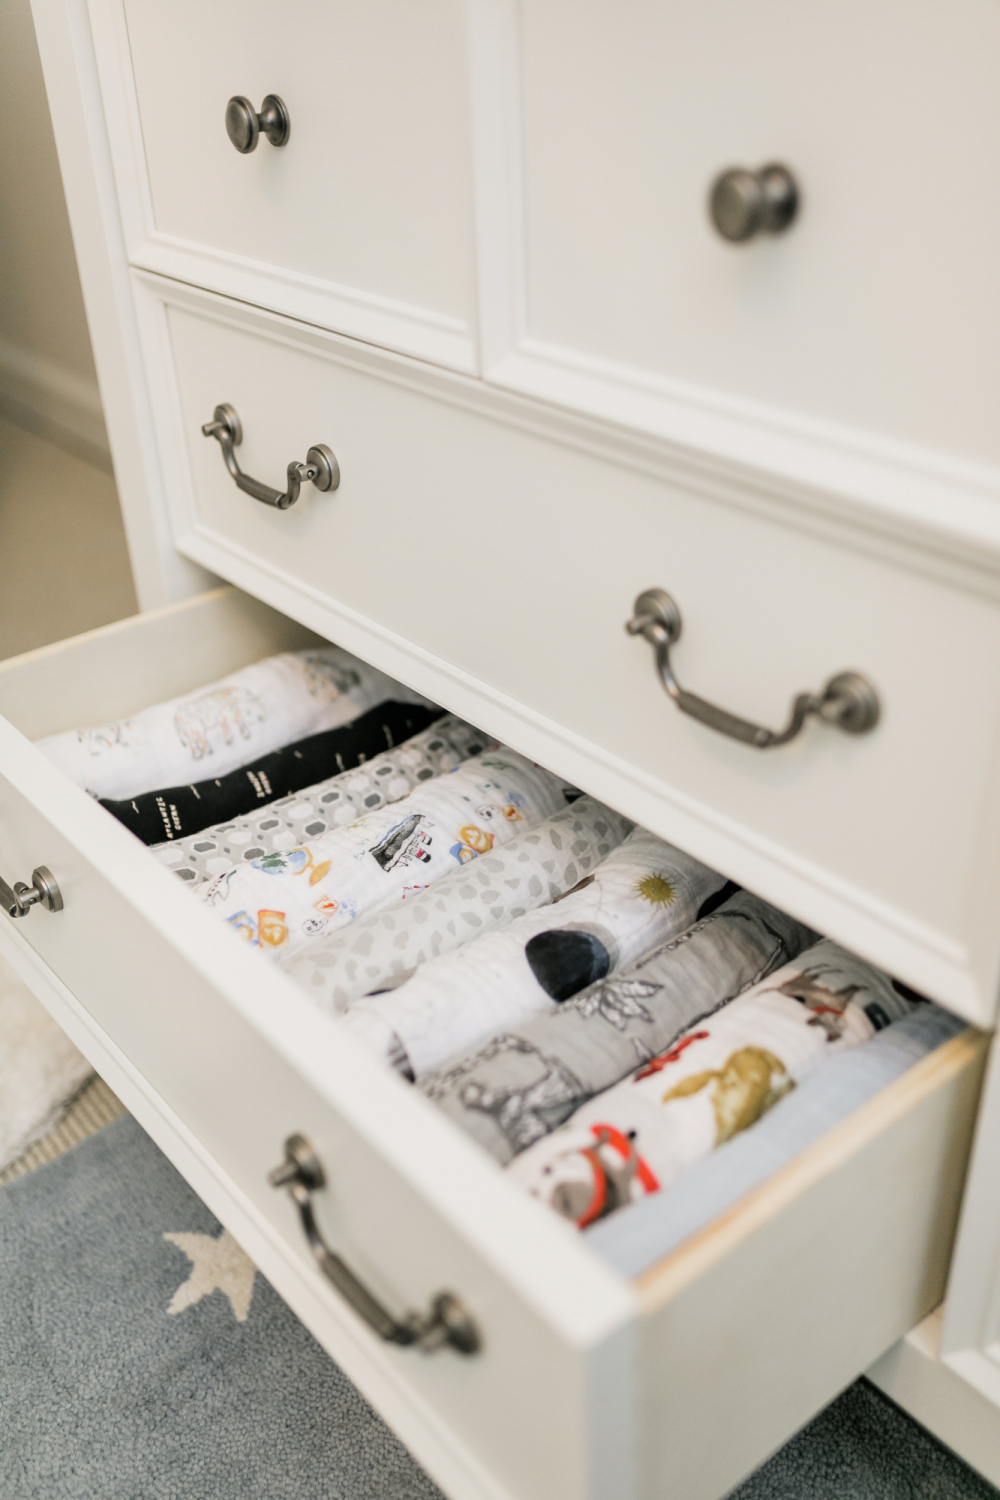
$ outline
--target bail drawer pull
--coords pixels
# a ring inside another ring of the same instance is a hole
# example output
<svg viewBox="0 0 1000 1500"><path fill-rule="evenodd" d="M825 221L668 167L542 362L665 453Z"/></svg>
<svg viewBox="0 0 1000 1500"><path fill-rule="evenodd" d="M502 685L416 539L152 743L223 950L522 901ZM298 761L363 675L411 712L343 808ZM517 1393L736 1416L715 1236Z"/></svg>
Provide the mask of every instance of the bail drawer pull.
<svg viewBox="0 0 1000 1500"><path fill-rule="evenodd" d="M58 884L49 869L43 865L33 869L31 886L19 881L12 888L0 876L0 904L7 916L15 919L27 916L34 905L39 905L54 913L62 910L64 903Z"/></svg>
<svg viewBox="0 0 1000 1500"><path fill-rule="evenodd" d="M309 448L304 463L293 461L287 466L287 487L284 493L251 477L241 470L233 450L242 443L242 427L238 414L230 404L222 403L215 407L212 422L202 425L203 436L216 438L221 446L225 463L238 488L263 503L285 511L298 500L302 483L310 481L322 492L336 490L340 482L339 464L333 452L325 445L319 444Z"/></svg>
<svg viewBox="0 0 1000 1500"><path fill-rule="evenodd" d="M398 1320L371 1294L340 1257L327 1246L317 1225L311 1195L326 1184L323 1169L308 1140L299 1133L285 1139L285 1161L269 1174L268 1180L273 1187L286 1187L298 1208L305 1235L320 1269L375 1332L385 1341L405 1346L416 1345L428 1352L447 1345L463 1355L475 1354L481 1345L478 1329L458 1297L449 1292L438 1293L426 1314L408 1313Z"/></svg>
<svg viewBox="0 0 1000 1500"><path fill-rule="evenodd" d="M642 635L654 648L657 668L665 690L682 711L721 733L757 748L772 748L786 744L798 735L809 716L814 715L846 733L858 735L871 731L879 721L881 709L876 690L865 677L853 671L839 673L829 679L819 694L801 693L794 700L788 722L782 730L775 731L741 718L683 689L675 677L670 660L670 647L680 638L682 626L679 609L669 594L656 588L642 592L635 600L633 618L625 624L629 635Z"/></svg>

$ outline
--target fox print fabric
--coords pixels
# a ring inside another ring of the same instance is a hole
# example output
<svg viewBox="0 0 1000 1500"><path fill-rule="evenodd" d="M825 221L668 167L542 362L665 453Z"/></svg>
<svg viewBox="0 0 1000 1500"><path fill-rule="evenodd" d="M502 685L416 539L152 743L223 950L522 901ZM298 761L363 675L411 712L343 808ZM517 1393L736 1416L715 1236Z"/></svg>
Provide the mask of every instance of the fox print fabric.
<svg viewBox="0 0 1000 1500"><path fill-rule="evenodd" d="M815 933L752 895L741 890L686 930L668 939L628 966L586 988L554 1010L499 1032L476 1050L426 1078L420 1087L458 1124L503 1164L556 1128L593 1096L607 1089L669 1046L684 1028L708 1016L817 941Z"/></svg>
<svg viewBox="0 0 1000 1500"><path fill-rule="evenodd" d="M127 800L101 799L101 804L147 845L176 841L295 793L331 775L344 772L415 736L443 716L443 710L396 702L384 702L349 723L297 741L223 776L141 794Z"/></svg>
<svg viewBox="0 0 1000 1500"><path fill-rule="evenodd" d="M348 928L318 940L282 964L325 1012L336 1015L362 996L400 984L420 964L454 950L469 939L499 928L570 889L618 845L634 825L590 797L582 797L533 828L527 829L466 867L454 870L434 887L416 894L394 908L360 918Z"/></svg>
<svg viewBox="0 0 1000 1500"><path fill-rule="evenodd" d="M421 786L396 803L290 849L276 851L227 870L194 892L246 941L272 953L296 951L320 935L348 924L363 913L382 909L431 886L445 874L508 841L518 829L535 824L578 795L567 783L511 751L496 748Z"/></svg>
<svg viewBox="0 0 1000 1500"><path fill-rule="evenodd" d="M704 899L724 885L724 878L652 834L638 828L590 874L556 900L424 966L399 989L360 1001L338 1022L384 1059L398 1058L401 1045L409 1071L418 1080L448 1058L484 1040L492 1032L548 1010L630 962L649 947L691 926Z"/></svg>
<svg viewBox="0 0 1000 1500"><path fill-rule="evenodd" d="M159 788L185 784L194 777L222 776L294 740L347 723L378 703L389 700L427 704L427 700L336 646L275 655L192 693L142 710L126 720L94 728L68 731L39 741L37 746L74 781L98 798L124 800Z"/></svg>
<svg viewBox="0 0 1000 1500"><path fill-rule="evenodd" d="M294 795L266 804L247 816L222 823L189 838L161 843L152 850L157 859L194 888L238 864L297 848L305 839L311 840L404 797L418 785L450 771L492 744L477 729L452 716L446 716L427 730L356 768L331 777Z"/></svg>
<svg viewBox="0 0 1000 1500"><path fill-rule="evenodd" d="M697 1023L627 1079L589 1101L558 1129L517 1156L507 1169L522 1186L583 1229L628 1204L669 1187L684 1169L751 1126L824 1059L869 1040L880 1029L910 1013L917 1002L896 990L888 977L825 939L711 1016Z"/></svg>

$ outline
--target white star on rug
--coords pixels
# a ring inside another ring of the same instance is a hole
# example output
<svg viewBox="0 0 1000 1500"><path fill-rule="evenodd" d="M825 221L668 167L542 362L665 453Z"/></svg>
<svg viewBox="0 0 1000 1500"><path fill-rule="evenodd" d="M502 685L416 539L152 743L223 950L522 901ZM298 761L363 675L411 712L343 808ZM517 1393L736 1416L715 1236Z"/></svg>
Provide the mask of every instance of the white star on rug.
<svg viewBox="0 0 1000 1500"><path fill-rule="evenodd" d="M228 1298L237 1321L246 1322L252 1298L256 1268L227 1230L217 1239L202 1233L164 1233L163 1238L179 1247L192 1262L192 1270L187 1280L177 1289L167 1310L169 1314L176 1314L195 1304L216 1290L222 1291Z"/></svg>

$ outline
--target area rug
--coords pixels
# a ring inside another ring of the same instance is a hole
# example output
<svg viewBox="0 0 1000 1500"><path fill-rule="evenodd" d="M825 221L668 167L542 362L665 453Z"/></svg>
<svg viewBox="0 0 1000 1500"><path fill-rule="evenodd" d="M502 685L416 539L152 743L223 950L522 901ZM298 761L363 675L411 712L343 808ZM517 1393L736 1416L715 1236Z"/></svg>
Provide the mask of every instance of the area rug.
<svg viewBox="0 0 1000 1500"><path fill-rule="evenodd" d="M443 1500L436 1488L130 1116L126 1115L59 1158L0 1188L0 1500ZM997 1500L998 1494L864 1382L858 1382L735 1492L731 1500Z"/></svg>

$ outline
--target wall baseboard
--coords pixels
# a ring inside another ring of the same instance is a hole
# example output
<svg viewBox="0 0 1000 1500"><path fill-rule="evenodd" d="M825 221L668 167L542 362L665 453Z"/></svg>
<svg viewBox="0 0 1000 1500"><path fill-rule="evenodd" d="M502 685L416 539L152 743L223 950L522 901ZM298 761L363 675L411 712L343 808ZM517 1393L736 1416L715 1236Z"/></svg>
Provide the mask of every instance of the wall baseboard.
<svg viewBox="0 0 1000 1500"><path fill-rule="evenodd" d="M13 420L64 446L74 446L82 457L110 471L110 454L99 391L95 380L88 380L32 352L0 340L0 408Z"/></svg>

